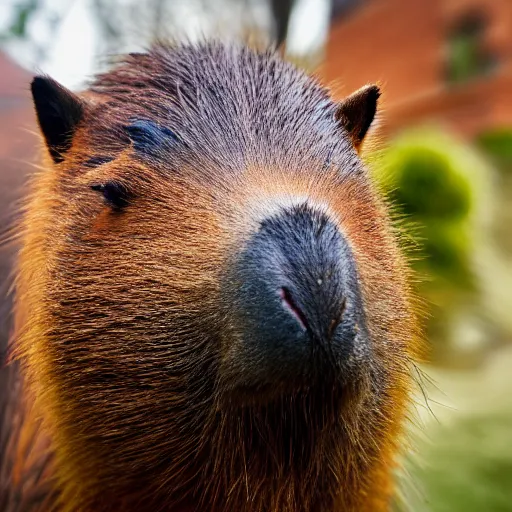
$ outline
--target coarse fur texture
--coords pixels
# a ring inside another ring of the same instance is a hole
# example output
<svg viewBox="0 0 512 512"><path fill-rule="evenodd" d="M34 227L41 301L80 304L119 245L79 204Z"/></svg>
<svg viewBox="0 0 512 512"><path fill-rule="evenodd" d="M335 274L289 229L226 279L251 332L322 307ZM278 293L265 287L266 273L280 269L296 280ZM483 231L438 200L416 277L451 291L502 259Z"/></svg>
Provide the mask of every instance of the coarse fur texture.
<svg viewBox="0 0 512 512"><path fill-rule="evenodd" d="M341 106L334 102L326 89L270 51L259 53L247 48L210 43L172 47L161 45L144 54L133 54L94 81L88 91L78 96L50 85L51 101L66 105L65 131L45 128L46 112L38 108L39 122L49 148L44 167L35 177L25 210L16 280L16 340L12 351L23 376L23 409L27 414L18 430L23 440L34 436L31 458L45 461L44 478L24 483L24 493L43 492L46 501L38 510L117 511L375 512L388 510L393 490L392 476L410 393L410 370L418 337L406 272L384 205L376 193L357 152L374 114L379 90L370 85ZM238 288L224 285L241 254L266 220L282 214L297 214L343 234L355 263L367 333L365 362L341 382L327 366L291 390L277 380L271 395L260 400L258 385L251 389L255 399L241 401L230 393L226 375L241 365L248 372L256 363L235 349L245 331L231 305ZM19 466L14 487L31 471L27 453L19 447L10 462ZM40 83L33 87L37 108Z"/></svg>

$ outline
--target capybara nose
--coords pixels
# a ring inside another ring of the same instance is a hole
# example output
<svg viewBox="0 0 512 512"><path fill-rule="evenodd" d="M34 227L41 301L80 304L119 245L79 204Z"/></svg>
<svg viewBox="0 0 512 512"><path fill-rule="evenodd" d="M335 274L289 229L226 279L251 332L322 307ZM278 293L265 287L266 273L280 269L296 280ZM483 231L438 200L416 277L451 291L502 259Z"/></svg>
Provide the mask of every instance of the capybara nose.
<svg viewBox="0 0 512 512"><path fill-rule="evenodd" d="M362 340L365 331L364 312L356 264L352 251L338 226L321 210L302 204L282 211L262 222L259 229L248 242L238 261L235 282L238 290L235 307L238 342L228 350L236 350L237 361L244 360L245 379L268 383L324 371L328 367L339 371L351 358L357 338Z"/></svg>

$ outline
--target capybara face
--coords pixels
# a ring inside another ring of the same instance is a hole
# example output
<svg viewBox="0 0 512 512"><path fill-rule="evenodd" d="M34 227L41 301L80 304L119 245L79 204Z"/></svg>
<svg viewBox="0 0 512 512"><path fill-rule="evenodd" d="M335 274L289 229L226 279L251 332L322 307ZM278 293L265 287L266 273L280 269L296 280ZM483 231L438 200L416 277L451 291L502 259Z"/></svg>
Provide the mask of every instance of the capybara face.
<svg viewBox="0 0 512 512"><path fill-rule="evenodd" d="M145 505L161 494L171 503L187 502L224 503L222 510L244 510L233 505L240 495L249 496L264 510L307 510L314 500L305 492L319 482L322 468L346 464L345 481L376 459L383 430L397 429L404 393L412 328L404 273L382 204L375 195L357 151L375 114L378 88L365 87L339 105L317 83L270 53L260 54L244 49L207 45L197 47L161 48L129 57L112 71L99 77L82 97L73 95L47 78L35 78L32 88L39 121L54 167L39 172L27 214L17 293L25 311L20 343L29 361L31 353L39 367L30 372L41 404L48 409L48 427L56 433L56 455L63 468L60 477L84 503L97 506L113 496L122 503L146 489ZM308 480L271 499L264 496L262 480L286 478L307 473ZM324 504L339 498L333 483L321 484ZM364 442L365 437L374 439L362 453L351 456L347 448ZM95 482L102 482L103 495L93 493Z"/></svg>

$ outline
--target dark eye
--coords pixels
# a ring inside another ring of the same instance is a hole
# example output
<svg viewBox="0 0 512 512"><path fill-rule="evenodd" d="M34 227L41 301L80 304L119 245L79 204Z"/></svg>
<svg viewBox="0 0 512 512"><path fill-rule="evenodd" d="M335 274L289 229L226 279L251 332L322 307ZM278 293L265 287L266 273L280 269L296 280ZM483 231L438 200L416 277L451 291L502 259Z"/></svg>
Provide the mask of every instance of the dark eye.
<svg viewBox="0 0 512 512"><path fill-rule="evenodd" d="M91 185L91 189L95 191L100 192L103 196L106 203L110 206L115 209L122 209L128 205L129 201L129 195L128 191L124 185L118 182L113 181L104 183Z"/></svg>

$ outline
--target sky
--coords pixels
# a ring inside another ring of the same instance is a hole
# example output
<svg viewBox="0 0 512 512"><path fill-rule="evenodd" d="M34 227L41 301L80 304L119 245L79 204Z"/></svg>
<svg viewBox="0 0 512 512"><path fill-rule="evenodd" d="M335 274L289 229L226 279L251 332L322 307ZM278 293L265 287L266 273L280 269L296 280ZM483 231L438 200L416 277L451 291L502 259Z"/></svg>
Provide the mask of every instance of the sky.
<svg viewBox="0 0 512 512"><path fill-rule="evenodd" d="M28 37L24 40L10 40L2 46L13 59L30 71L47 73L65 86L76 90L84 87L90 78L105 67L112 52L95 15L94 0L39 0L40 8L30 17L27 27ZM161 25L162 35L195 40L208 36L221 34L223 38L237 37L243 29L243 20L249 18L262 31L268 33L272 30L272 20L267 2L260 0L173 0L163 2L162 19L155 22ZM288 52L296 57L319 51L327 36L330 13L330 0L296 0L289 25L287 44ZM155 17L149 6L154 5L155 0L109 0L108 6L114 6L111 16L115 25L120 30L120 41L116 52L142 51L150 45L154 32ZM13 10L20 0L0 0L0 34L11 24Z"/></svg>

